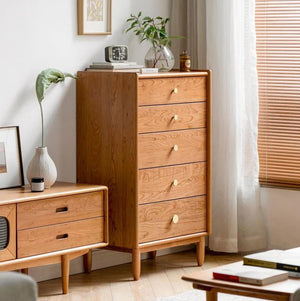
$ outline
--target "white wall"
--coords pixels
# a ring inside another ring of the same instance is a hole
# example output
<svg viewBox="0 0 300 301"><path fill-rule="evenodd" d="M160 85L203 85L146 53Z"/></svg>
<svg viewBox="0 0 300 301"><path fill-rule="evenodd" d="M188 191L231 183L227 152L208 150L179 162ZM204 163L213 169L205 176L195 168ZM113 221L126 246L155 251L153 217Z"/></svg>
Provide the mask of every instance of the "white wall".
<svg viewBox="0 0 300 301"><path fill-rule="evenodd" d="M268 248L286 249L300 246L300 219L299 215L300 209L300 191L283 189L269 188L261 188L261 199L267 228L268 242Z"/></svg>
<svg viewBox="0 0 300 301"><path fill-rule="evenodd" d="M112 28L113 34L109 36L77 36L77 11L76 0L53 1L46 0L8 1L1 0L0 21L0 69L0 126L13 125L20 125L24 169L25 172L36 147L40 145L41 133L39 106L35 94L35 80L38 73L47 67L54 67L66 72L74 73L87 67L91 62L104 60L104 47L113 44L129 44L129 58L143 64L143 59L148 47L147 43L140 45L137 38L131 34L125 34L126 20L130 14L142 10L145 15L158 16L156 15L169 16L170 8L170 1L150 0L112 0ZM75 81L67 79L65 83L49 89L43 102L44 106L46 138L46 143L50 154L56 164L58 171L58 180L75 181L76 177L75 154L75 104L76 100L75 91Z"/></svg>
<svg viewBox="0 0 300 301"><path fill-rule="evenodd" d="M79 70L84 70L91 62L104 60L104 47L113 44L127 44L129 48L129 59L142 63L145 54L149 46L146 44L140 45L137 38L131 34L125 34L126 20L130 14L142 11L144 15L156 16L160 15L164 17L169 16L171 0L112 0L112 36L77 36L77 0L42 0L8 1L0 0L0 84L0 127L11 125L20 125L20 131L24 168L25 172L33 154L35 147L40 145L41 131L39 108L35 93L35 80L38 73L46 68L53 67L66 72L75 73ZM58 180L76 182L76 108L75 81L67 79L65 83L49 89L43 102L45 118L46 142L50 155L55 162L58 172ZM130 260L128 254L117 253L105 251L98 252L95 257L94 267L100 267L106 264L119 263ZM31 269L30 273L37 279L45 279L59 276L60 270L58 265ZM79 259L71 266L71 271L76 272L83 271Z"/></svg>

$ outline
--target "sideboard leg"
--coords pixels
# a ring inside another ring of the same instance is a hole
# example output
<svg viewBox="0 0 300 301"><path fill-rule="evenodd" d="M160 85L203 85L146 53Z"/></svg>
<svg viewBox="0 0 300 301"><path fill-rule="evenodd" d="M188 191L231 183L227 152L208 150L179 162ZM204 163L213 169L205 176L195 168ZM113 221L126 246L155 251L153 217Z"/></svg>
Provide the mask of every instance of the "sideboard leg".
<svg viewBox="0 0 300 301"><path fill-rule="evenodd" d="M141 254L139 249L133 249L132 252L132 268L134 280L139 280L140 276L141 268Z"/></svg>
<svg viewBox="0 0 300 301"><path fill-rule="evenodd" d="M150 251L149 253L150 259L155 259L156 257L157 251L156 250L154 251Z"/></svg>
<svg viewBox="0 0 300 301"><path fill-rule="evenodd" d="M21 273L28 275L28 268L23 268L22 270L21 268Z"/></svg>
<svg viewBox="0 0 300 301"><path fill-rule="evenodd" d="M89 250L88 253L83 255L84 267L85 273L90 273L92 269L92 250Z"/></svg>
<svg viewBox="0 0 300 301"><path fill-rule="evenodd" d="M70 262L69 255L67 254L61 256L61 262L62 280L62 286L63 294L67 294L68 293L69 283L69 278Z"/></svg>
<svg viewBox="0 0 300 301"><path fill-rule="evenodd" d="M197 242L197 262L199 266L202 266L204 262L205 252L205 236L201 236L200 241L201 242Z"/></svg>

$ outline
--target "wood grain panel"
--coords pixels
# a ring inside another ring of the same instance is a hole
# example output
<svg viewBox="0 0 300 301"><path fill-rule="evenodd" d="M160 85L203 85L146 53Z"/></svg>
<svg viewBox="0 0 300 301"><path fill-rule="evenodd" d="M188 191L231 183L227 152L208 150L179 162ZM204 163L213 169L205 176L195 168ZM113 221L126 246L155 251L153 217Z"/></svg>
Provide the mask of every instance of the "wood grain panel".
<svg viewBox="0 0 300 301"><path fill-rule="evenodd" d="M61 224L42 227L18 231L18 239L17 237L18 245L18 258L21 258L56 251L92 244L103 242L104 222L104 218L102 217L95 218Z"/></svg>
<svg viewBox="0 0 300 301"><path fill-rule="evenodd" d="M205 196L199 196L186 199L175 200L143 205L139 205L139 243L163 239L166 238L206 231L206 200ZM178 216L178 223L174 223L172 220L175 214Z"/></svg>
<svg viewBox="0 0 300 301"><path fill-rule="evenodd" d="M139 156L138 157L138 168L144 168L185 163L201 161L206 161L206 129L198 129L196 130L190 130L166 132L146 134L139 134L138 141ZM174 146L178 147L177 151L174 150Z"/></svg>
<svg viewBox="0 0 300 301"><path fill-rule="evenodd" d="M188 197L198 195L206 194L206 165L205 161L200 163L188 164L169 167L165 167L139 170L138 198L139 204L155 202L172 199Z"/></svg>
<svg viewBox="0 0 300 301"><path fill-rule="evenodd" d="M50 225L94 217L103 216L103 192L91 192L93 193L78 194L76 195L36 201L17 204L17 230Z"/></svg>
<svg viewBox="0 0 300 301"><path fill-rule="evenodd" d="M186 77L182 76L177 78L162 78L140 79L138 86L138 105L168 104L175 103L191 102L202 101L206 100L206 76L192 77Z"/></svg>
<svg viewBox="0 0 300 301"><path fill-rule="evenodd" d="M8 244L6 248L2 250L0 250L0 262L2 261L11 260L16 258L16 207L15 203L10 205L6 205L0 206L0 216L4 217L7 219L8 223L8 227L9 231L8 236L9 234L9 239Z"/></svg>
<svg viewBox="0 0 300 301"><path fill-rule="evenodd" d="M136 231L137 209L136 196L137 172L137 73L100 72L78 72L77 87L77 182L105 185L109 187L109 239L111 244L131 248L136 244Z"/></svg>
<svg viewBox="0 0 300 301"><path fill-rule="evenodd" d="M199 103L191 103L171 105L143 106L138 108L138 132L143 133L160 131L175 130L197 128L206 127L206 102Z"/></svg>

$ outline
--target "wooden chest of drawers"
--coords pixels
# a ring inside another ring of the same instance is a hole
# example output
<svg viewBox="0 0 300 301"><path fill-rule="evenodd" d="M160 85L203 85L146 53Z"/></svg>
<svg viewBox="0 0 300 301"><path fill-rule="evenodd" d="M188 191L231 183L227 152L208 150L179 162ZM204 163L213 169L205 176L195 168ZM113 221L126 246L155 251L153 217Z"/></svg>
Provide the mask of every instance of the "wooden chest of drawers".
<svg viewBox="0 0 300 301"><path fill-rule="evenodd" d="M63 292L68 293L69 265L71 259L84 255L86 256L86 272L90 269L88 265L91 249L108 246L108 226L107 187L97 185L62 183L56 183L51 189L47 189L43 192L37 193L32 193L29 188L15 188L0 191L0 217L5 218L7 222L8 234L7 244L0 247L0 271L20 269L26 270L31 267L61 262L62 270Z"/></svg>
<svg viewBox="0 0 300 301"><path fill-rule="evenodd" d="M171 73L144 75L136 73L89 71L78 72L77 91L77 182L102 183L109 187L109 218L110 248L133 253L133 273L135 280L140 277L140 252L151 252L153 256L157 249L197 242L197 258L200 266L204 259L205 236L211 232L210 177L211 162L210 113L211 107L210 98L211 80L209 71L184 73Z"/></svg>

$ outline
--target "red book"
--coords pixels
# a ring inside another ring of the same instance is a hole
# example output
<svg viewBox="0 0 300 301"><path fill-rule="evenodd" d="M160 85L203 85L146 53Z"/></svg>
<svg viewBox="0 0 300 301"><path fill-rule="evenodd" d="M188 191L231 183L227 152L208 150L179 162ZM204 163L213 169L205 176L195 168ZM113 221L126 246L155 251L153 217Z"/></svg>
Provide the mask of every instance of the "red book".
<svg viewBox="0 0 300 301"><path fill-rule="evenodd" d="M213 278L219 280L238 282L248 284L261 285L265 285L284 280L288 279L288 272L273 269L258 267L243 265L239 263L229 264L230 265L223 266L213 271Z"/></svg>

